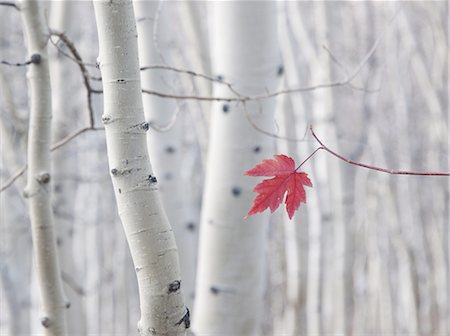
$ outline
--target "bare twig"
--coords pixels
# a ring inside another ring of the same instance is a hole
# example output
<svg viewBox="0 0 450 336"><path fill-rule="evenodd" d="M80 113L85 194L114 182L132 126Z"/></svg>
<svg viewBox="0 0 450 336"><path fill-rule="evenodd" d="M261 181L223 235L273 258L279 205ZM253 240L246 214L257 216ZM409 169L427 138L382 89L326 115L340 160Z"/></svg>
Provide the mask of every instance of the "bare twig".
<svg viewBox="0 0 450 336"><path fill-rule="evenodd" d="M85 62L74 57L64 51L58 44L59 41L55 42L54 41L50 39L50 42L57 48L59 53L76 63L80 64L81 63L86 67L88 67L97 68L97 64ZM55 32L51 31L50 35L54 35L53 33Z"/></svg>
<svg viewBox="0 0 450 336"><path fill-rule="evenodd" d="M77 294L81 296L86 296L86 292L82 286L77 283L73 277L69 274L63 271L61 271L61 277L64 282Z"/></svg>
<svg viewBox="0 0 450 336"><path fill-rule="evenodd" d="M11 186L14 182L24 174L27 169L27 164L26 164L20 168L17 172L6 181L4 185L0 187L0 192L4 191L5 190Z"/></svg>
<svg viewBox="0 0 450 336"><path fill-rule="evenodd" d="M322 45L323 49L326 50L333 62L335 62L339 67L346 75L346 76L350 76L348 70L338 59L331 51L326 45ZM357 86L351 83L347 83L346 85L351 88L355 90L362 91L368 93L376 93L380 91L380 89L369 89L362 87Z"/></svg>
<svg viewBox="0 0 450 336"><path fill-rule="evenodd" d="M341 160L349 164L365 168L382 172L389 174L396 175L405 175L426 176L450 176L450 172L425 172L409 171L395 170L374 166L357 162L346 158L330 149L318 138L313 129L312 124L310 127L311 134L320 145L319 149L322 149L326 151ZM318 151L316 150L314 153Z"/></svg>
<svg viewBox="0 0 450 336"><path fill-rule="evenodd" d="M104 130L104 128L86 127L85 127L78 130L67 136L51 146L50 151L53 151L58 149L68 143L79 135L87 131L95 131ZM0 193L7 189L8 188L19 178L24 174L27 169L27 164L26 164L20 168L17 172L6 181L4 185L0 187Z"/></svg>
<svg viewBox="0 0 450 336"><path fill-rule="evenodd" d="M329 88L347 85L359 74L363 67L374 53L384 34L382 34L375 42L372 47L363 59L350 75L347 75L344 79L328 83L294 88L289 88L273 92L267 92L263 94L251 96L246 96L241 94L235 90L233 91L238 97L216 97L188 95L177 95L164 93L151 90L142 89L143 93L155 95L162 98L181 99L189 100L212 101L239 102L255 101L273 98L281 95L304 92L312 91L325 88Z"/></svg>
<svg viewBox="0 0 450 336"><path fill-rule="evenodd" d="M32 64L39 64L41 60L41 56L38 54L33 54L32 56L31 54L30 60L27 61L22 63L12 63L4 60L0 61L0 63L5 65L12 66L18 66L16 67L26 66Z"/></svg>
<svg viewBox="0 0 450 336"><path fill-rule="evenodd" d="M163 133L168 131L174 126L177 119L177 117L182 108L182 106L183 105L179 104L176 109L172 117L167 124L164 125L158 124L155 122L150 120L149 123L149 127L158 132L159 132Z"/></svg>
<svg viewBox="0 0 450 336"><path fill-rule="evenodd" d="M247 119L253 128L257 130L259 132L268 136L281 140L283 140L295 142L299 142L304 141L304 137L301 139L279 135L263 129L258 126L251 117L249 112L246 106L246 104L244 101L243 106L244 112Z"/></svg>
<svg viewBox="0 0 450 336"><path fill-rule="evenodd" d="M2 64L10 66L18 66L16 67L26 66L32 63L32 61L30 60L27 61L22 63L13 63L6 61L2 60L1 62L0 60L0 64Z"/></svg>
<svg viewBox="0 0 450 336"><path fill-rule="evenodd" d="M51 146L51 151L53 151L63 146L75 138L79 135L87 131L93 130L94 131L100 130L104 130L104 128L86 127L73 132L73 133L67 136Z"/></svg>
<svg viewBox="0 0 450 336"><path fill-rule="evenodd" d="M88 115L89 121L89 128L93 129L94 125L94 114L92 104L92 95L96 90L92 89L90 82L90 75L86 68L85 64L84 64L80 55L73 42L71 42L65 34L60 32L51 31L51 36L57 36L67 47L77 62L80 69L87 92L87 100L89 116ZM52 43L56 46L56 44L50 39Z"/></svg>
<svg viewBox="0 0 450 336"><path fill-rule="evenodd" d="M233 93L237 96L242 96L233 88L232 84L220 78L195 72L191 70L183 69L178 68L166 65L151 65L149 66L145 66L140 68L141 71L156 69L169 70L174 72L181 73L189 75L193 77L198 77L203 79L220 84L226 85L232 93Z"/></svg>
<svg viewBox="0 0 450 336"><path fill-rule="evenodd" d="M12 7L19 11L20 11L20 7L14 2L6 1L0 1L0 6L5 6Z"/></svg>

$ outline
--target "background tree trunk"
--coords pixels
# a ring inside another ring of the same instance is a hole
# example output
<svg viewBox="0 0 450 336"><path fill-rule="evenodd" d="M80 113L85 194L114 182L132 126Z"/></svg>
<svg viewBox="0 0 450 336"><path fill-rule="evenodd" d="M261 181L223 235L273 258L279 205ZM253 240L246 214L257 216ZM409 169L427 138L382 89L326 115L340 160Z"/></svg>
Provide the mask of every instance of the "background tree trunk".
<svg viewBox="0 0 450 336"><path fill-rule="evenodd" d="M196 296L193 331L201 335L213 334L234 335L260 335L259 325L262 319L262 311L265 267L264 254L268 220L268 213L244 219L255 195L252 191L254 180L244 176L244 172L272 154L274 149L274 140L257 131L248 120L247 116L262 129L273 130L275 99L262 102L252 102L245 105L222 102L213 104L210 140L201 223ZM214 75L232 83L237 90L245 95L259 94L276 89L278 83L279 53L277 46L276 2L215 2L211 4L213 25L211 34L212 52L212 64ZM224 85L216 84L213 95L233 97L233 93Z"/></svg>
<svg viewBox="0 0 450 336"><path fill-rule="evenodd" d="M150 95L143 95L145 117L150 124L150 129L147 136L147 144L155 173L159 180L159 187L164 206L175 235L180 257L181 274L183 281L183 290L186 296L185 302L188 307L192 305L194 293L195 267L196 245L195 224L187 220L187 210L186 183L183 164L185 156L184 139L184 126L183 121L185 112L180 102ZM139 0L134 2L138 32L140 64L143 67L154 65L165 65L176 64L174 59L176 54L174 39L178 36L173 31L170 18L175 15L172 4ZM176 73L170 70L150 69L141 72L142 87L149 90L173 92L180 87L180 82Z"/></svg>

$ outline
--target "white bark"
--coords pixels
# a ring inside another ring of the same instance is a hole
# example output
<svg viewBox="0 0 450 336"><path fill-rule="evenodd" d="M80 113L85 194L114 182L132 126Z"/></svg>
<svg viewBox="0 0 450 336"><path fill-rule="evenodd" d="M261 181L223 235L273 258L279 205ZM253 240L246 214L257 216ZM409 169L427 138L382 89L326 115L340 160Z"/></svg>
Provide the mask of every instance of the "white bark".
<svg viewBox="0 0 450 336"><path fill-rule="evenodd" d="M37 276L41 294L42 306L44 315L41 320L45 335L62 335L66 333L65 311L68 305L64 297L53 224L53 217L51 203L50 145L51 135L51 93L47 49L47 43L48 39L44 24L44 19L37 1L24 1L20 3L25 33L27 37L28 54L37 61L29 66L28 71L30 94L30 121L28 143L28 179L25 193L28 196Z"/></svg>
<svg viewBox="0 0 450 336"><path fill-rule="evenodd" d="M54 199L53 206L59 256L64 262L61 266L62 272L72 277L77 273L74 262L73 252L76 248L73 243L75 191L78 183L72 179L67 179L67 176L75 176L77 172L77 156L72 149L64 148L53 153ZM78 73L71 73L70 61L54 47L49 49L49 58L52 89L52 138L54 144L74 130L74 122L77 118L73 96L73 78L78 79ZM64 289L70 303L70 308L68 312L68 333L78 335L86 334L84 327L84 319L81 297L65 282ZM67 32L72 18L70 14L74 10L72 1L64 0L51 2L49 24L51 29L62 32Z"/></svg>
<svg viewBox="0 0 450 336"><path fill-rule="evenodd" d="M180 273L177 249L171 228L162 205L155 177L151 167L146 144L146 132L148 125L144 119L141 91L136 28L131 1L96 1L94 5L97 23L100 47L98 60L102 74L104 98L104 113L102 117L105 127L109 164L119 212L133 259L137 275L140 295L141 318L137 325L141 335L182 335L189 324L189 315L183 302L183 295L180 285Z"/></svg>
<svg viewBox="0 0 450 336"><path fill-rule="evenodd" d="M260 127L266 130L272 130L274 125L274 100L248 104L244 106L239 104L213 103L209 151L201 224L194 325L194 332L199 335L253 335L261 333L259 329L263 302L264 278L264 252L268 219L267 213L244 219L255 195L252 191L256 181L243 175L245 171L273 153L274 139L255 130L246 117L245 107L251 119ZM214 74L234 83L236 89L244 94L259 94L276 89L278 81L279 52L277 47L276 2L214 2L212 41ZM233 95L222 85L215 85L214 96Z"/></svg>

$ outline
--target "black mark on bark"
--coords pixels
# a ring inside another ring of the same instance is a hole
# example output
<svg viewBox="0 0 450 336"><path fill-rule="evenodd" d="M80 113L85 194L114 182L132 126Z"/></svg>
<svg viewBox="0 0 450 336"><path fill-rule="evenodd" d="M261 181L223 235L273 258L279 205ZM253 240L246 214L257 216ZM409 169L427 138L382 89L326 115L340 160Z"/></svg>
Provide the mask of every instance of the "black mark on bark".
<svg viewBox="0 0 450 336"><path fill-rule="evenodd" d="M181 280L176 280L174 281L168 285L168 293L170 293L175 292L179 290L181 286Z"/></svg>
<svg viewBox="0 0 450 336"><path fill-rule="evenodd" d="M236 186L237 187L233 187L232 190L232 194L236 197L238 197L241 193L241 188Z"/></svg>
<svg viewBox="0 0 450 336"><path fill-rule="evenodd" d="M47 317L43 317L42 319L41 317L41 323L44 328L49 328L51 324L51 320Z"/></svg>
<svg viewBox="0 0 450 336"><path fill-rule="evenodd" d="M102 121L105 125L111 122L112 117L111 116L107 114L103 114L101 118Z"/></svg>
<svg viewBox="0 0 450 336"><path fill-rule="evenodd" d="M39 54L33 54L30 59L31 63L36 64L40 64L41 60L41 55Z"/></svg>
<svg viewBox="0 0 450 336"><path fill-rule="evenodd" d="M279 65L277 69L277 74L278 76L282 76L284 73L284 67L283 65Z"/></svg>
<svg viewBox="0 0 450 336"><path fill-rule="evenodd" d="M190 313L188 308L186 306L186 312L185 314L180 321L175 324L178 325L179 325L184 322L185 327L187 330L190 326Z"/></svg>
<svg viewBox="0 0 450 336"><path fill-rule="evenodd" d="M212 286L211 285L210 290L212 293L212 294L217 295L219 294L220 290L220 289L214 286Z"/></svg>
<svg viewBox="0 0 450 336"><path fill-rule="evenodd" d="M44 172L39 174L36 179L40 184L46 184L50 182L50 174L48 172Z"/></svg>

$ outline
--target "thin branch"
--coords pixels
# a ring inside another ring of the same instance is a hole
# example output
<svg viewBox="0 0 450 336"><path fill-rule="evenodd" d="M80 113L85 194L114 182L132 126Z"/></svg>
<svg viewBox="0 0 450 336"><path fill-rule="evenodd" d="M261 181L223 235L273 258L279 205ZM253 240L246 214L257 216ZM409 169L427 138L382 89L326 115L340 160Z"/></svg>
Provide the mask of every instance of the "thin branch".
<svg viewBox="0 0 450 336"><path fill-rule="evenodd" d="M165 69L200 77L216 82L226 84L237 97L224 97L185 95L179 95L144 89L141 91L144 93L154 95L163 98L188 100L209 101L240 102L244 103L248 101L257 101L276 97L280 95L312 91L325 88L331 88L340 86L349 85L361 71L364 66L373 55L385 34L388 27L382 33L376 40L369 51L355 69L343 79L328 83L294 88L289 88L278 91L252 96L246 96L241 94L232 87L231 83L227 83L220 79L186 70L179 69L163 65L158 65L142 67L141 70L156 69ZM391 24L397 14L390 20ZM103 93L99 89L96 93Z"/></svg>
<svg viewBox="0 0 450 336"><path fill-rule="evenodd" d="M350 75L347 75L344 79L328 83L294 88L289 88L278 91L252 96L245 96L236 91L235 90L236 97L211 97L187 95L177 95L164 93L151 90L142 90L143 93L155 95L162 98L181 99L189 100L212 101L238 102L242 102L263 100L276 97L281 95L304 92L312 91L325 88L329 88L347 85L360 73L363 67L374 53L381 40L384 35L384 32L375 42L372 47L363 59Z"/></svg>
<svg viewBox="0 0 450 336"><path fill-rule="evenodd" d="M183 105L178 105L172 117L167 124L164 125L158 124L153 121L149 121L149 127L158 132L163 133L168 131L175 125L177 118L178 115L181 110Z"/></svg>
<svg viewBox="0 0 450 336"><path fill-rule="evenodd" d="M2 60L1 62L0 60L0 64L2 64L10 66L15 66L19 67L26 66L32 63L32 61L30 60L27 61L22 63L13 63L6 61Z"/></svg>
<svg viewBox="0 0 450 336"><path fill-rule="evenodd" d="M93 130L94 131L100 130L104 130L104 128L86 127L73 132L73 133L67 136L51 146L51 151L53 151L63 146L70 141L75 138L79 135L87 131Z"/></svg>
<svg viewBox="0 0 450 336"><path fill-rule="evenodd" d="M20 11L20 7L14 2L6 1L0 1L0 6L6 6L15 8L18 11Z"/></svg>
<svg viewBox="0 0 450 336"><path fill-rule="evenodd" d="M104 128L89 127L85 127L78 130L67 136L51 146L50 150L51 152L56 150L68 143L79 135L87 131L97 131L104 130ZM4 185L0 187L0 193L7 189L8 188L19 178L24 174L27 169L27 164L26 164L20 168L14 175L10 177Z"/></svg>
<svg viewBox="0 0 450 336"><path fill-rule="evenodd" d="M208 81L213 82L220 84L226 85L232 93L233 93L237 96L241 96L241 94L234 89L231 83L228 82L219 77L215 77L195 72L191 70L183 69L178 68L166 65L151 65L149 66L145 66L140 68L141 71L156 69L169 70L177 73L181 73L189 75L195 77L197 77L208 80Z"/></svg>
<svg viewBox="0 0 450 336"><path fill-rule="evenodd" d="M330 149L318 138L313 129L311 124L310 128L311 134L320 145L319 149L320 148L326 151L341 160L349 164L365 168L382 172L393 175L405 175L426 176L450 176L450 172L425 172L409 171L395 170L374 166L357 162L346 158Z"/></svg>
<svg viewBox="0 0 450 336"><path fill-rule="evenodd" d="M58 46L58 42L54 42L54 41L50 39L50 41L58 50L61 54L74 62L78 64L82 64L86 67L98 68L97 64L85 62L76 58L65 52L62 48ZM50 35L54 35L53 33L55 32L51 31ZM49 30L51 30L50 27Z"/></svg>
<svg viewBox="0 0 450 336"><path fill-rule="evenodd" d="M71 42L65 34L60 32L50 31L51 36L57 36L67 47L73 56L76 60L81 72L83 78L84 84L87 90L87 98L89 117L88 115L89 121L89 127L92 128L94 127L94 114L92 104L92 95L95 90L93 90L90 84L90 75L86 68L85 64L84 64L80 55L73 42ZM51 42L56 46L56 45L50 38Z"/></svg>
<svg viewBox="0 0 450 336"><path fill-rule="evenodd" d="M26 164L20 168L14 175L10 177L4 185L0 187L0 192L4 191L5 190L11 186L14 182L24 174L27 169L27 164Z"/></svg>
<svg viewBox="0 0 450 336"><path fill-rule="evenodd" d="M39 64L41 61L41 56L38 54L33 54L28 61L21 63L13 63L6 61L0 61L0 63L5 65L12 66L18 66L16 67L26 66L32 64Z"/></svg>
<svg viewBox="0 0 450 336"><path fill-rule="evenodd" d="M323 49L326 50L330 57L333 62L337 64L340 69L348 76L349 76L349 74L348 70L337 58L326 45L322 45ZM380 91L380 88L376 89L369 89L362 87L357 86L351 83L348 83L347 86L355 90L362 91L366 93L376 93Z"/></svg>
<svg viewBox="0 0 450 336"><path fill-rule="evenodd" d="M82 286L77 283L73 277L69 274L63 271L61 271L61 277L64 282L77 294L81 296L86 296L86 292Z"/></svg>
<svg viewBox="0 0 450 336"><path fill-rule="evenodd" d="M305 136L301 139L290 137L282 136L275 133L270 132L263 129L258 126L251 117L249 112L246 106L246 104L244 101L243 106L243 107L246 118L254 129L255 129L259 132L268 136L281 140L283 140L295 142L299 142L304 141Z"/></svg>

